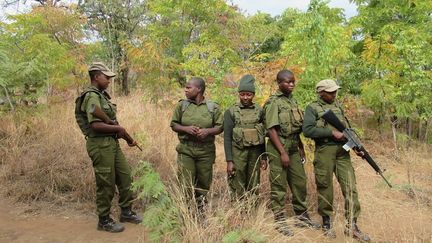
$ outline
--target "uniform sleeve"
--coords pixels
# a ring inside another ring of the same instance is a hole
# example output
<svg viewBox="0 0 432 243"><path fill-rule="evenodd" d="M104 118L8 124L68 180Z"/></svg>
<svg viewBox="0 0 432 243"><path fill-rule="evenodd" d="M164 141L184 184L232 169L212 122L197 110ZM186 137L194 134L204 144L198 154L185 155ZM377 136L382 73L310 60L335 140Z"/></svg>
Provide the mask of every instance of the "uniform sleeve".
<svg viewBox="0 0 432 243"><path fill-rule="evenodd" d="M89 124L93 123L91 122L102 121L101 119L94 117L92 113L91 114L90 109L94 104L94 106L101 107L101 104L99 95L93 92L90 92L85 95L84 100L81 107L81 110L86 113Z"/></svg>
<svg viewBox="0 0 432 243"><path fill-rule="evenodd" d="M303 134L307 137L314 139L319 138L325 138L332 137L332 131L331 129L327 127L327 128L316 127L317 114L315 110L310 106L307 106L305 112L304 116L303 129Z"/></svg>
<svg viewBox="0 0 432 243"><path fill-rule="evenodd" d="M214 116L214 127L217 127L223 129L223 120L224 118L219 106L217 106L215 107Z"/></svg>
<svg viewBox="0 0 432 243"><path fill-rule="evenodd" d="M264 112L263 108L259 107L259 119L261 120L259 120L261 123L264 122L265 118L264 116Z"/></svg>
<svg viewBox="0 0 432 243"><path fill-rule="evenodd" d="M181 102L179 102L176 106L171 120L170 127L173 127L175 123L176 124L181 124L181 117L182 113L181 108Z"/></svg>
<svg viewBox="0 0 432 243"><path fill-rule="evenodd" d="M264 109L260 107L259 108L260 114L259 112L260 118L260 122L264 122L265 118ZM260 145L261 154L265 153L266 151L265 150L265 141L264 144ZM266 159L267 157L267 155L265 154L263 155L262 155L262 159ZM267 129L266 132L267 134Z"/></svg>
<svg viewBox="0 0 432 243"><path fill-rule="evenodd" d="M224 121L223 125L224 129L224 148L226 161L231 161L233 160L232 151L232 136L234 125L234 120L232 116L231 115L230 109L228 109L224 114Z"/></svg>
<svg viewBox="0 0 432 243"><path fill-rule="evenodd" d="M272 101L265 106L265 112L264 110L265 116L265 128L268 129L272 128L272 127L280 125L279 119L278 104L277 106L276 102Z"/></svg>
<svg viewBox="0 0 432 243"><path fill-rule="evenodd" d="M259 114L258 112L259 116L259 120L260 118L259 122L262 123L263 123L265 119L264 114L264 108L262 108L259 106L258 105ZM267 157L267 155L262 153L265 153L265 142L262 144L258 146L260 146L261 154L264 154L260 157L263 159L266 159ZM267 129L265 131L267 134ZM264 124L263 124L264 126L266 125Z"/></svg>

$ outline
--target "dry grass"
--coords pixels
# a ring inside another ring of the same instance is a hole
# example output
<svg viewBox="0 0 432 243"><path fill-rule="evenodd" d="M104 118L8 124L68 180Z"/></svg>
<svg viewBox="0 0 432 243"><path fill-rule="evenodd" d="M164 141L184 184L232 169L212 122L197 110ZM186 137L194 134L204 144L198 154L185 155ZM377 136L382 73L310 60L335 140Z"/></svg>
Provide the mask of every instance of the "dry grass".
<svg viewBox="0 0 432 243"><path fill-rule="evenodd" d="M77 204L86 212L94 212L94 177L90 161L85 150L85 141L74 121L72 101L65 105L59 105L35 112L24 112L6 115L0 118L0 178L2 182L1 193L17 201L35 203L39 201L49 202L65 209ZM429 224L432 220L432 164L430 146L418 144L399 152L400 162L395 161L392 141L368 131L368 137L374 137L365 144L371 153L382 167L387 169L386 174L394 185L394 189L389 189L366 162L354 158L359 193L362 211L359 221L360 228L369 234L374 241L387 242L431 242L432 228ZM255 208L252 203L231 203L228 197L222 139L217 137L217 159L214 169L214 176L209 207L207 227L203 227L191 218L187 220L182 230L184 242L219 242L231 231L246 231L245 239L256 241L283 242L288 240L274 230L273 217L267 206L269 195L269 188L267 172L262 173L260 204ZM168 103L164 109L143 101L144 94L135 94L126 98L115 98L119 108L119 120L141 144L144 151L129 147L122 141L123 150L133 168L139 160L146 160L152 163L165 182L174 182L177 137L169 127L173 103ZM352 240L343 236L343 199L339 187L335 185L335 225L338 236L336 242ZM308 199L312 216L315 220L321 221L316 212L316 195L311 160L313 155L309 150L306 168L309 179L309 192ZM296 233L291 239L295 242L313 242L330 241L322 236L320 231L297 229L293 227ZM291 208L288 202L287 208L290 213Z"/></svg>

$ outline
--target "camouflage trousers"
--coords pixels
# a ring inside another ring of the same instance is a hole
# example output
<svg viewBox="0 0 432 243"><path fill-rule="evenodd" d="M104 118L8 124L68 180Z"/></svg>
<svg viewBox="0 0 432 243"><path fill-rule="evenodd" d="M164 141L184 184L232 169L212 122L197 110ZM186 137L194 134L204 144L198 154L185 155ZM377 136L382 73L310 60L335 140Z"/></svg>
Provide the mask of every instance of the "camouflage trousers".
<svg viewBox="0 0 432 243"><path fill-rule="evenodd" d="M90 136L87 140L86 146L88 154L92 161L96 180L96 203L98 217L110 215L111 203L115 193L116 185L119 192L119 201L118 203L121 208L125 208L131 206L133 198L133 194L131 190L131 185L132 181L131 174L131 170L119 145L118 140L112 137L102 137L90 138Z"/></svg>
<svg viewBox="0 0 432 243"><path fill-rule="evenodd" d="M333 174L335 174L341 188L345 202L345 215L346 219L350 220L359 216L360 212L360 204L358 199L358 195L356 187L356 180L354 170L351 162L349 153L342 148L342 145L321 145L316 147L315 151L314 168L318 194L318 211L321 216L331 216L333 209Z"/></svg>

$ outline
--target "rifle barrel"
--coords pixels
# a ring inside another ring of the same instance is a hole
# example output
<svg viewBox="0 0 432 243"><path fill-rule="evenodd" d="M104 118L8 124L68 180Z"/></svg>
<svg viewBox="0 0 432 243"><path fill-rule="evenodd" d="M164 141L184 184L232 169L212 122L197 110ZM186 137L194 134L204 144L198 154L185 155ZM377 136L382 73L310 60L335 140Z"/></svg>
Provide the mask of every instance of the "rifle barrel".
<svg viewBox="0 0 432 243"><path fill-rule="evenodd" d="M137 144L136 143L136 147L141 151L143 151L141 147Z"/></svg>
<svg viewBox="0 0 432 243"><path fill-rule="evenodd" d="M391 189L392 187L392 186L389 182L384 176L382 173L379 173L380 175L384 180Z"/></svg>

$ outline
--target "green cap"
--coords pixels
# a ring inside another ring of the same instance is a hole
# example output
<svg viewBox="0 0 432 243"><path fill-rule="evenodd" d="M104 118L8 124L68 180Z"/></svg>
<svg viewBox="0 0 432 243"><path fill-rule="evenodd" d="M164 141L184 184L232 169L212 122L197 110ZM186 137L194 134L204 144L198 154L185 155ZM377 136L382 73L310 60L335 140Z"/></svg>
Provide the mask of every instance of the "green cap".
<svg viewBox="0 0 432 243"><path fill-rule="evenodd" d="M245 75L240 79L239 84L238 90L239 92L244 91L255 93L255 84L254 86L255 79L252 75L248 74L246 75Z"/></svg>
<svg viewBox="0 0 432 243"><path fill-rule="evenodd" d="M88 72L89 71L100 71L105 75L109 77L113 77L117 75L111 71L104 63L100 62L93 62L89 68Z"/></svg>

